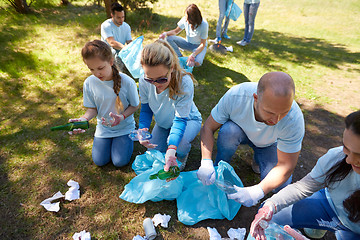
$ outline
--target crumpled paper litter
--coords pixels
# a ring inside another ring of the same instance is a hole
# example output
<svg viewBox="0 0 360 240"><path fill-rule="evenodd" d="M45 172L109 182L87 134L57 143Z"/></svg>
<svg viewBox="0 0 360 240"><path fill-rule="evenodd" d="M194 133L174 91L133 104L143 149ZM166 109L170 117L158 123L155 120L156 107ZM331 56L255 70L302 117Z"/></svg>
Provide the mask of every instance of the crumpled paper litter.
<svg viewBox="0 0 360 240"><path fill-rule="evenodd" d="M171 217L170 215L166 215L166 214L163 215L159 213L157 215L156 213L152 219L152 222L153 220L155 226L158 226L160 223L162 227L167 228L168 226L168 222L170 221Z"/></svg>

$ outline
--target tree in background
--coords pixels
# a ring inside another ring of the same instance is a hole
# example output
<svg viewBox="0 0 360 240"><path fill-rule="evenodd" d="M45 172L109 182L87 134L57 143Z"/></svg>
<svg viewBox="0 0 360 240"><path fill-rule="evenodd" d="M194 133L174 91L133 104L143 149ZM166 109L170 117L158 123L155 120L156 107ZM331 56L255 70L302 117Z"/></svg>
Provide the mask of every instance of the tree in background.
<svg viewBox="0 0 360 240"><path fill-rule="evenodd" d="M18 13L25 14L30 12L30 8L29 8L32 2L31 1L29 5L28 5L26 0L7 0L11 5L12 6L13 6Z"/></svg>
<svg viewBox="0 0 360 240"><path fill-rule="evenodd" d="M121 1L113 0L104 0L107 16L109 19L111 16L111 4L114 2L118 2L126 9L135 10L137 9L146 7L147 2L152 4L158 1L159 0L119 0Z"/></svg>

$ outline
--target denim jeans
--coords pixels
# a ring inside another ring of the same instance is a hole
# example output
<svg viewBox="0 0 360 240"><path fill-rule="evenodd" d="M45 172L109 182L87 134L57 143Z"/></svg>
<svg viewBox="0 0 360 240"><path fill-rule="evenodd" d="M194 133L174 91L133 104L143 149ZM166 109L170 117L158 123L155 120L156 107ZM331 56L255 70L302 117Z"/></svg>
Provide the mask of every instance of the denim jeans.
<svg viewBox="0 0 360 240"><path fill-rule="evenodd" d="M230 163L232 157L240 144L246 144L250 146L254 151L254 159L259 166L260 170L260 174L261 180L265 178L268 173L276 166L278 161L277 154L277 144L276 142L271 145L267 147L257 147L250 141L245 133L240 126L233 122L234 121L229 120L221 126L218 134L217 145L217 154L215 164L216 166L221 159L229 163ZM291 183L292 175L286 182L273 191L276 192Z"/></svg>
<svg viewBox="0 0 360 240"><path fill-rule="evenodd" d="M222 24L226 13L227 3L228 1L232 1L230 0L219 0L219 16L216 28L216 37L222 37ZM223 27L224 29L224 34L228 33L227 32L228 26L230 21L225 22Z"/></svg>
<svg viewBox="0 0 360 240"><path fill-rule="evenodd" d="M92 156L94 163L98 166L103 166L111 161L117 167L121 167L127 165L129 162L133 152L133 143L131 139L126 135L112 138L102 138L94 137L92 152Z"/></svg>
<svg viewBox="0 0 360 240"><path fill-rule="evenodd" d="M177 154L178 158L182 158L184 157L190 152L191 148L191 143L197 135L199 133L201 126L201 119L199 120L189 120L187 123L186 128L184 132L184 134L177 148ZM167 129L160 127L156 124L155 125L152 131L152 139L150 139L150 142L158 145L155 149L160 151L162 152L166 152L168 145L168 138L171 128Z"/></svg>
<svg viewBox="0 0 360 240"><path fill-rule="evenodd" d="M251 40L254 32L254 27L255 19L259 5L261 3L249 4L244 3L243 11L245 20L245 24L244 35L243 41L250 43Z"/></svg>
<svg viewBox="0 0 360 240"><path fill-rule="evenodd" d="M329 230L335 232L337 240L353 240L360 239L360 235L353 232L347 228L341 223L336 214L332 209L326 197L324 188L311 196L305 199L299 201L290 206L283 209L277 213L273 216L273 220L277 223L283 225L287 224L295 228L305 228L322 229Z"/></svg>
<svg viewBox="0 0 360 240"><path fill-rule="evenodd" d="M181 49L193 52L198 48L200 44L194 44L190 43L183 38L178 36L171 35L166 38L167 41L172 47L178 56L178 57L182 57L183 56L179 48L181 48ZM207 49L207 47L205 47L195 58L195 62L197 62L201 65L203 62Z"/></svg>

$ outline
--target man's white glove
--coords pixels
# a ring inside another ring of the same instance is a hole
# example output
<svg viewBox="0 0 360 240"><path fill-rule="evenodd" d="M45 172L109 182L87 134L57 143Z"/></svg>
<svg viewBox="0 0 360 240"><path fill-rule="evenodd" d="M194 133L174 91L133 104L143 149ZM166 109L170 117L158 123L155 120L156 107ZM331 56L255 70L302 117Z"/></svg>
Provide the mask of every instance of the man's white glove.
<svg viewBox="0 0 360 240"><path fill-rule="evenodd" d="M259 184L249 187L245 187L245 188L234 185L234 187L237 192L232 194L228 194L227 197L236 201L247 207L250 207L258 203L259 200L264 197L264 193L262 189Z"/></svg>
<svg viewBox="0 0 360 240"><path fill-rule="evenodd" d="M201 165L197 172L197 176L200 181L204 184L202 185L210 185L214 183L215 181L216 176L215 171L213 164L213 161L210 159L205 159L201 160Z"/></svg>
<svg viewBox="0 0 360 240"><path fill-rule="evenodd" d="M165 155L165 164L164 169L165 171L169 171L169 169L171 166L175 166L179 165L177 163L175 153L176 155L176 149L172 148L168 148Z"/></svg>

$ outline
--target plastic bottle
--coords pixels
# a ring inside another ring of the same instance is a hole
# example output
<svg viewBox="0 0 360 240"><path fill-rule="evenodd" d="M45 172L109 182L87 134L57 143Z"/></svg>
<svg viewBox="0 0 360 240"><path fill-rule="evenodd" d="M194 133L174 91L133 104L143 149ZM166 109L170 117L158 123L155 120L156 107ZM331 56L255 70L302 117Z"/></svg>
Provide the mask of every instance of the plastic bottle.
<svg viewBox="0 0 360 240"><path fill-rule="evenodd" d="M150 181L151 180L156 179L158 178L162 180L167 180L169 179L178 177L180 175L180 171L179 167L175 166L171 166L167 172L162 169L158 171L158 173L149 176Z"/></svg>
<svg viewBox="0 0 360 240"><path fill-rule="evenodd" d="M215 182L216 187L221 190L227 194L232 194L237 192L234 187L232 183L229 181L225 180L221 180L217 179Z"/></svg>
<svg viewBox="0 0 360 240"><path fill-rule="evenodd" d="M143 222L144 232L145 230L146 239L151 240L153 240L157 235L154 225L151 218L146 218Z"/></svg>
<svg viewBox="0 0 360 240"><path fill-rule="evenodd" d="M89 127L89 122L87 121L80 121L76 122L71 122L64 125L57 126L53 127L51 127L51 131L62 130L72 131L74 129L88 129Z"/></svg>
<svg viewBox="0 0 360 240"><path fill-rule="evenodd" d="M152 136L148 131L140 130L135 130L131 131L129 135L128 135L131 140L134 141L144 140L148 140L152 138Z"/></svg>
<svg viewBox="0 0 360 240"><path fill-rule="evenodd" d="M274 222L270 222L262 221L260 225L261 225L261 227L265 228L265 232L266 238L268 240L276 240L280 239L287 240L295 240L295 238L294 238L285 231L283 227L279 225ZM254 240L250 233L247 238L247 240Z"/></svg>

